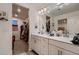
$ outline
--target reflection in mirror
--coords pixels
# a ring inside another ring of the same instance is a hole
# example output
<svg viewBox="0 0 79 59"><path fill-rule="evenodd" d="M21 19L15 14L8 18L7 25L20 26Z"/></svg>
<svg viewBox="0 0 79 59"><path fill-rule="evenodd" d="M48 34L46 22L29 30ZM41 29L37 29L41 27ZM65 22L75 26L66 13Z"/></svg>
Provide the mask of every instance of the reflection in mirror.
<svg viewBox="0 0 79 59"><path fill-rule="evenodd" d="M48 16L46 16L46 31L49 32L50 32L50 17Z"/></svg>
<svg viewBox="0 0 79 59"><path fill-rule="evenodd" d="M63 34L62 32L63 36L67 36L70 35L68 36L73 37L75 33L79 33L79 26L78 28L79 24L78 26L79 19L78 21L79 17L78 18L79 14L79 6L78 8L79 4L79 3L71 3L67 5L68 4L62 3L62 4L54 6L56 8L52 9L52 7L50 13L47 14L50 15L50 18L54 18L49 21L53 23L54 23L54 29L56 32L56 33L60 30L62 30ZM53 29L53 26L50 26L50 29L52 29L51 31L53 31L52 27ZM49 7L50 7L50 6L49 5ZM62 6L62 7L61 8L61 6Z"/></svg>
<svg viewBox="0 0 79 59"><path fill-rule="evenodd" d="M62 30L63 33L62 33L64 37L66 35L66 36L69 35L69 37L72 37L76 34L74 33L79 33L79 3L62 3L58 4L56 3L52 3L52 4L47 6L47 8L46 12L43 13L44 16L45 14L46 18L46 30L47 32L51 31L51 32L55 31L56 33L60 30ZM47 13L48 10L50 12ZM45 6L45 8L46 8L46 7ZM46 15L47 15L48 16L46 16ZM64 34L65 34L65 35L64 35Z"/></svg>
<svg viewBox="0 0 79 59"><path fill-rule="evenodd" d="M67 19L60 19L62 20L58 20L58 31L61 30L63 31L61 32L65 33L67 30Z"/></svg>

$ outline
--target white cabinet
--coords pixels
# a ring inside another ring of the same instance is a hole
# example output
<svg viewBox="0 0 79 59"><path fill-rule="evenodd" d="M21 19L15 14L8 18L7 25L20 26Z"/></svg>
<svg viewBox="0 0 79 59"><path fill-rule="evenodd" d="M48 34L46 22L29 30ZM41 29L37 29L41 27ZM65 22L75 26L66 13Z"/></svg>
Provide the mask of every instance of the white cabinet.
<svg viewBox="0 0 79 59"><path fill-rule="evenodd" d="M73 51L69 50L66 49L68 48L64 49L61 44L58 44L58 41L50 40L49 40L49 55L76 55ZM62 43L61 41L60 43ZM61 46L60 47L60 45L61 45Z"/></svg>
<svg viewBox="0 0 79 59"><path fill-rule="evenodd" d="M74 55L76 54L69 51L63 49L55 46L53 45L49 45L49 55Z"/></svg>
<svg viewBox="0 0 79 59"><path fill-rule="evenodd" d="M64 42L56 41L57 40L49 39L49 38L41 37L42 36L32 35L32 48L34 51L37 52L39 55L77 55L76 53L77 53L77 51L79 51L77 46L76 46L77 49L75 50L74 45L71 45L66 43L63 43ZM74 49L73 48L74 48ZM76 51L77 50L77 51Z"/></svg>

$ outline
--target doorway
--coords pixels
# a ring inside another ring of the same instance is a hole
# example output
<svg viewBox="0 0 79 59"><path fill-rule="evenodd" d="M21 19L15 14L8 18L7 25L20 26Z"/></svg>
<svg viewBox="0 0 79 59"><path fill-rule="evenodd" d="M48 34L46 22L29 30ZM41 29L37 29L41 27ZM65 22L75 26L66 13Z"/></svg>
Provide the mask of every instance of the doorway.
<svg viewBox="0 0 79 59"><path fill-rule="evenodd" d="M12 47L13 55L27 54L25 53L28 52L29 46L29 18L28 20L29 16L28 14L29 12L29 8L24 7L14 3L12 5L12 17L13 15L12 24Z"/></svg>

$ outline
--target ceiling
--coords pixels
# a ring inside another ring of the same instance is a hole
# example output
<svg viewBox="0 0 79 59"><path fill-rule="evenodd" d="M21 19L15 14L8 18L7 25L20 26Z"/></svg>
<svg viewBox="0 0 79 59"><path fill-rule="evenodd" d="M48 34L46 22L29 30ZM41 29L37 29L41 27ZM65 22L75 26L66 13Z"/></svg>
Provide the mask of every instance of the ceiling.
<svg viewBox="0 0 79 59"><path fill-rule="evenodd" d="M24 8L29 8L29 9L32 8L36 10L39 11L40 9L42 9L42 8L48 8L50 12L47 15L51 15L51 16L58 16L58 15L61 15L65 13L73 12L73 11L76 11L79 10L79 3L70 3L68 5L66 5L63 7L60 10L59 7L55 8L56 7L56 3L18 3L18 5L21 5L22 7L24 7ZM55 9L54 8L55 8ZM23 19L24 19L24 18Z"/></svg>
<svg viewBox="0 0 79 59"><path fill-rule="evenodd" d="M52 5L52 6L56 4L54 3L36 3L34 4L30 4L37 10L41 10L39 9L45 8Z"/></svg>
<svg viewBox="0 0 79 59"><path fill-rule="evenodd" d="M52 5L52 6L56 4L57 3L17 3L20 5L25 7L32 8L37 9L35 10L40 10L42 8L47 7ZM28 6L29 6L30 7L28 7Z"/></svg>
<svg viewBox="0 0 79 59"><path fill-rule="evenodd" d="M29 17L28 12L29 14L29 9L24 7L17 4L12 4L12 15L15 19L16 18L24 20Z"/></svg>
<svg viewBox="0 0 79 59"><path fill-rule="evenodd" d="M49 6L51 10L49 14L47 15L56 16L61 15L65 13L69 13L74 11L78 11L79 9L79 3L71 3L67 5L66 5L59 9L60 8L57 8L53 9ZM54 7L55 7L55 6L54 5Z"/></svg>

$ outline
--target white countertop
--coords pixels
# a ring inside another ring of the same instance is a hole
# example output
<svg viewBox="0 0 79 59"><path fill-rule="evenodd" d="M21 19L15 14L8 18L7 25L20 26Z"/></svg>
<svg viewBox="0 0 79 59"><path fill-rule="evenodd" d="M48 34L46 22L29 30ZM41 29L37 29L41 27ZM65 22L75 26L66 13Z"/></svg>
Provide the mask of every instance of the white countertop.
<svg viewBox="0 0 79 59"><path fill-rule="evenodd" d="M73 38L67 37L63 37L51 36L44 34L32 34L35 35L43 37L50 39L59 41L71 44L74 44L70 41L73 40Z"/></svg>

